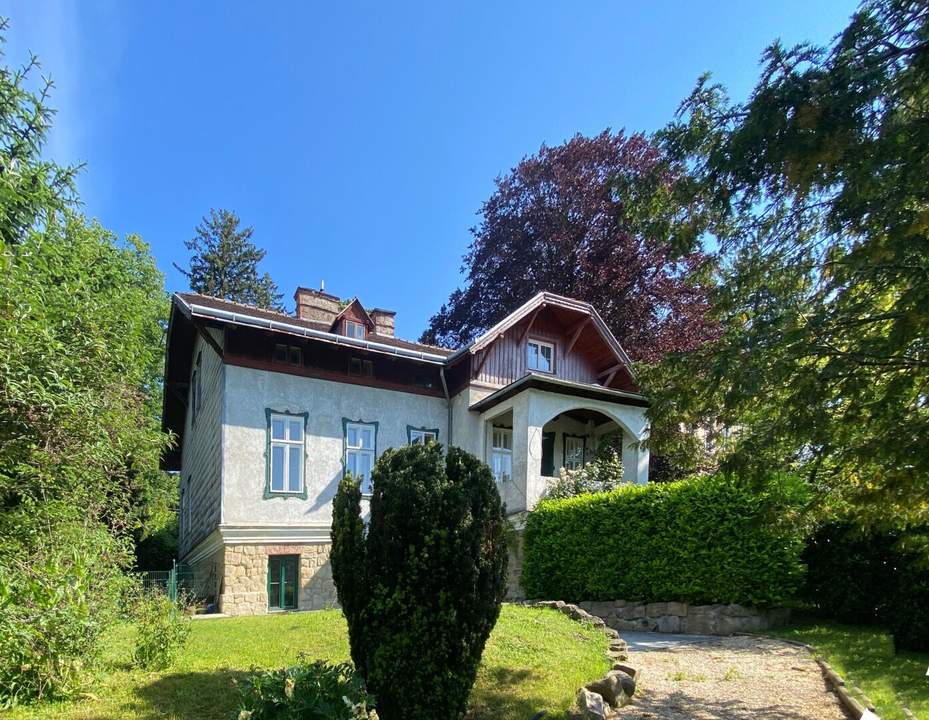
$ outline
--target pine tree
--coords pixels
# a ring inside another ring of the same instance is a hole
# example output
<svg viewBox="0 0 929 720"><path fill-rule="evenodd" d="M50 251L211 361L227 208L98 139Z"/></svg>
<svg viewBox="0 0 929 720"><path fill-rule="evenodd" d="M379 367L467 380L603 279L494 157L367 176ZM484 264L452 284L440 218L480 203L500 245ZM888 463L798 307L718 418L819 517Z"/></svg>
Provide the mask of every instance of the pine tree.
<svg viewBox="0 0 929 720"><path fill-rule="evenodd" d="M189 271L175 264L175 267L189 278L190 289L195 292L268 309L282 309L282 295L268 273L259 276L258 265L267 253L252 242L253 227L240 228L240 219L235 213L224 209L211 209L209 217L205 216L197 227L195 237L184 244L192 253Z"/></svg>

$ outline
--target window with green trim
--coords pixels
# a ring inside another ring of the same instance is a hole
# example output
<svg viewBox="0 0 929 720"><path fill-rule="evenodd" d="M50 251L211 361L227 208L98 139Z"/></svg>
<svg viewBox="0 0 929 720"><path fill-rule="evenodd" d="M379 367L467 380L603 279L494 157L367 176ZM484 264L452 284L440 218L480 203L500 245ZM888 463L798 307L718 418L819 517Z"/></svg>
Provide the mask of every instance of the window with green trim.
<svg viewBox="0 0 929 720"><path fill-rule="evenodd" d="M345 422L345 469L355 480L360 480L362 494L372 494L371 473L374 465L376 449L375 447L376 425L357 422Z"/></svg>
<svg viewBox="0 0 929 720"><path fill-rule="evenodd" d="M304 417L271 412L270 417L270 483L269 488L272 493L301 493L303 489L305 444Z"/></svg>
<svg viewBox="0 0 929 720"><path fill-rule="evenodd" d="M411 426L408 426L408 441L410 445L422 444L426 444L430 442L436 442L438 439L438 429L420 428L415 428Z"/></svg>

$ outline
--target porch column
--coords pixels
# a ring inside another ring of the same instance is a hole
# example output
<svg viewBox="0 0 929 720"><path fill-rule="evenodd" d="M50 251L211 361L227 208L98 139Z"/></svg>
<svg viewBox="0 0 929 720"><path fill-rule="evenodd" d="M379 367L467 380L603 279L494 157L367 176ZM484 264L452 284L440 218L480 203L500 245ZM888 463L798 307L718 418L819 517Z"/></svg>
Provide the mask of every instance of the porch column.
<svg viewBox="0 0 929 720"><path fill-rule="evenodd" d="M532 440L527 393L521 393L514 400L512 407L512 418L513 424L512 447L513 494L507 496L507 513L511 513L524 511L532 507L528 502L528 490L533 463L531 459L533 455L540 456L541 450L541 438L537 439L539 447L534 452L531 446ZM538 466L534 469L538 474Z"/></svg>
<svg viewBox="0 0 929 720"><path fill-rule="evenodd" d="M642 447L636 447L639 438L624 430L623 437L622 459L624 474L624 481L636 484L647 484L649 467L649 449Z"/></svg>

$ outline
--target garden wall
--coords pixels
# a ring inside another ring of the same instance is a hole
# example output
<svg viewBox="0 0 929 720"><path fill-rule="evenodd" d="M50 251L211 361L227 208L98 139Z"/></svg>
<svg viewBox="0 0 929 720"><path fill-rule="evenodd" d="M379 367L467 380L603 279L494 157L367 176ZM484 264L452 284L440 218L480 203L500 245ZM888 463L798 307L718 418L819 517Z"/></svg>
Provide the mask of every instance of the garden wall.
<svg viewBox="0 0 929 720"><path fill-rule="evenodd" d="M682 602L630 603L623 600L582 602L578 603L580 607L605 621L608 626L620 631L647 631L673 633L724 635L745 632L755 632L785 625L789 617L789 609L757 609L734 604L690 605Z"/></svg>

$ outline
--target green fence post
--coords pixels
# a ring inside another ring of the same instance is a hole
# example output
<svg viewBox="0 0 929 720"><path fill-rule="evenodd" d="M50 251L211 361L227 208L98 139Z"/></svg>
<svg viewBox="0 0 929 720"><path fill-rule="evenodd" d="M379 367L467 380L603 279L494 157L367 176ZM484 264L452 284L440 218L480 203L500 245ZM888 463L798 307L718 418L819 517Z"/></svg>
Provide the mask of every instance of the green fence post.
<svg viewBox="0 0 929 720"><path fill-rule="evenodd" d="M176 602L177 596L177 571L176 560L173 560L168 582L168 594L169 598L172 602Z"/></svg>

